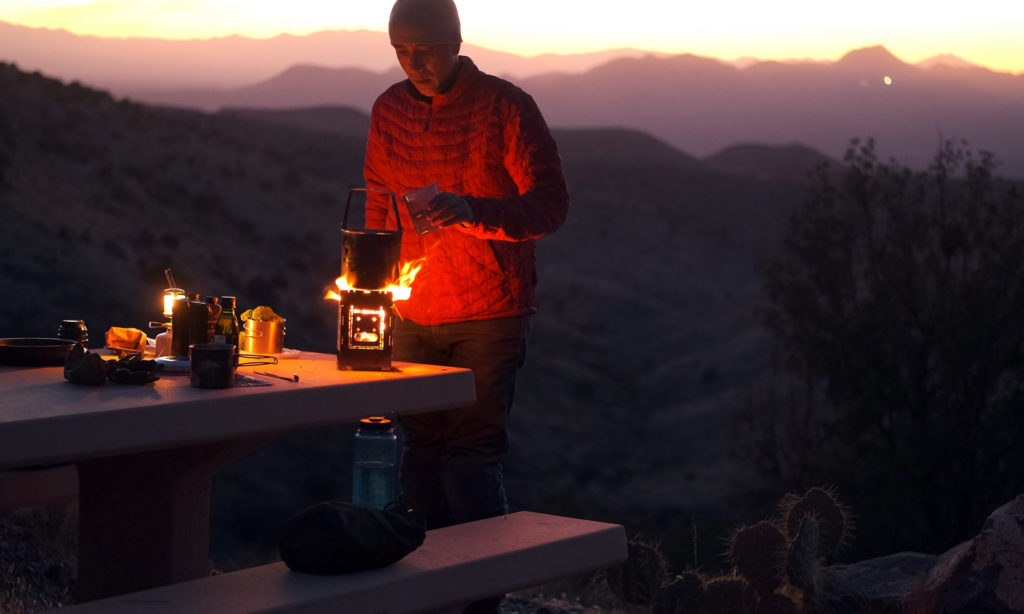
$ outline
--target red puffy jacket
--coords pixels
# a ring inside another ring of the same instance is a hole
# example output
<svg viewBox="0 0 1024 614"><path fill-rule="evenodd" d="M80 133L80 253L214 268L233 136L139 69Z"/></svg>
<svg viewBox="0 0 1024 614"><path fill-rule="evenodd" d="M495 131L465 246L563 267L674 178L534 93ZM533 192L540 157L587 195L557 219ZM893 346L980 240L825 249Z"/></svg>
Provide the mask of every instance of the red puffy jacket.
<svg viewBox="0 0 1024 614"><path fill-rule="evenodd" d="M410 299L395 304L401 315L423 326L520 315L535 312L534 291L536 283L535 240L556 230L566 219L569 200L557 147L533 99L513 84L480 71L469 58L461 56L457 80L448 92L429 98L420 95L408 80L393 85L378 98L373 107L364 172L367 187L393 191L398 200L403 231L402 262L425 257L424 264L413 285ZM475 222L470 226L454 225L422 236L416 233L400 195L436 182L441 192L452 192L465 198L474 211ZM396 229L390 196L371 191L366 213L366 227Z"/></svg>

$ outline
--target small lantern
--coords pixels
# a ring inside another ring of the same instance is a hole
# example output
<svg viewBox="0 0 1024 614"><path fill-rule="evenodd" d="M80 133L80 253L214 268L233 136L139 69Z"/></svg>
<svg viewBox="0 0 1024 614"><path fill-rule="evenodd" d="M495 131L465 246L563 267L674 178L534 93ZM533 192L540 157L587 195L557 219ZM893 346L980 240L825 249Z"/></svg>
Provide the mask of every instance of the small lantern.
<svg viewBox="0 0 1024 614"><path fill-rule="evenodd" d="M163 314L166 318L170 318L172 316L174 300L181 300L185 298L185 291L179 288L168 288L163 291Z"/></svg>

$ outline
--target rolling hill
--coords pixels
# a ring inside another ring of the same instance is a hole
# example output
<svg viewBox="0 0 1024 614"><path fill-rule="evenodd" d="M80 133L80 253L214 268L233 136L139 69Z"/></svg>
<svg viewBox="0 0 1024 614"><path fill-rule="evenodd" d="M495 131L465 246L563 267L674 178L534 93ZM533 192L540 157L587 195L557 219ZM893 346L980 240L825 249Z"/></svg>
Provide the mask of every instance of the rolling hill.
<svg viewBox="0 0 1024 614"><path fill-rule="evenodd" d="M577 514L665 532L680 518L697 518L707 529L702 547L718 552L715 529L747 511L734 502L750 490L744 467L730 454L729 427L736 396L764 376L770 361L770 342L753 315L761 296L757 260L775 248L788 209L801 196L801 183L790 178L792 167L808 157L805 149L761 148L745 152L733 166L726 151L711 166L649 135L621 129L556 130L573 200L566 226L538 243L539 309L513 416L513 452L506 466L507 484L515 507ZM171 267L179 284L192 291L237 295L240 309L267 303L288 319L286 347L333 352L337 307L320 298L340 269L339 222L347 189L361 185L365 117L350 109L230 110L214 113L147 106L0 64L0 204L6 220L0 232L0 281L6 289L0 305L0 336L49 336L62 318L84 318L96 341L109 326L140 326L158 318L164 268ZM330 429L286 438L233 466L219 478L214 495L214 555L223 569L274 556L274 541L282 520L305 504L347 493L347 430ZM792 156L784 177L771 176L781 159Z"/></svg>
<svg viewBox="0 0 1024 614"><path fill-rule="evenodd" d="M757 62L742 68L710 58L688 55L617 58L585 72L536 75L515 81L535 97L550 125L559 128L619 127L655 134L672 146L702 158L737 143L750 142L778 145L800 142L837 159L852 137L875 137L881 153L922 169L933 157L940 138L967 140L972 147L992 151L1001 162L1003 174L1024 178L1024 125L1018 119L1024 112L1024 78L979 68L933 64L923 68L904 63L879 46L853 50L835 63L797 63ZM213 110L229 106L282 107L340 105L367 111L378 93L403 76L398 70L376 73L354 68L336 69L300 65L269 79L239 89L124 92L140 101Z"/></svg>
<svg viewBox="0 0 1024 614"><path fill-rule="evenodd" d="M522 57L467 44L462 49L490 74L508 75L536 98L550 125L559 128L619 127L654 134L673 147L703 158L737 143L759 143L777 146L798 142L838 159L851 138L875 137L880 153L921 169L932 159L940 139L966 140L974 148L994 152L1005 175L1024 179L1024 76L991 71L948 56L937 56L913 66L877 45L853 50L835 62L741 60L733 63L691 55L646 54L631 48L587 54ZM0 23L1 58L32 70L97 87L142 102L215 111L227 107L275 108L346 106L367 112L377 94L402 77L383 32L328 30L304 36L283 35L269 39L233 37L188 41L145 39L105 39Z"/></svg>
<svg viewBox="0 0 1024 614"><path fill-rule="evenodd" d="M122 93L127 90L232 88L245 86L271 77L295 65L311 64L331 68L359 68L372 72L385 72L396 68L395 57L384 31L328 29L301 36L284 34L268 38L229 36L206 39L174 40L132 37L112 38L76 35L67 31L22 26L0 20L0 40L4 41L0 60L17 64L29 72L38 70L67 81L78 80L100 88ZM493 73L518 78L557 71L582 72L616 57L634 57L645 53L634 49L620 49L574 54L543 54L527 57L466 43L462 50L485 63Z"/></svg>

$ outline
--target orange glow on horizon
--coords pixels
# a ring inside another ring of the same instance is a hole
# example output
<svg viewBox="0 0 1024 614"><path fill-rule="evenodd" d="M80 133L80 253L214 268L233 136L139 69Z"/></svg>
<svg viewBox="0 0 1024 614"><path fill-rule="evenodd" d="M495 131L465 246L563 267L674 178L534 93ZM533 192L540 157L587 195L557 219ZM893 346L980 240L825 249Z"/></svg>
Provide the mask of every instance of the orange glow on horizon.
<svg viewBox="0 0 1024 614"><path fill-rule="evenodd" d="M946 53L992 69L1019 74L1024 72L1024 3L1007 3L1001 0L979 0L956 10L947 10L933 2L866 0L856 4L838 5L809 0L747 1L728 3L668 3L661 0L632 0L628 11L607 11L581 0L520 0L513 5L485 0L458 0L466 43L522 55L580 53L625 48L674 54L688 53L727 60L743 58L836 60L850 50L881 43L902 60L912 63ZM344 3L333 0L293 0L287 4L269 0L166 0L156 3L131 0L5 0L0 20L25 26L67 30L76 34L108 37L211 38L234 35L261 38L287 33L303 35L320 30L384 30L392 0Z"/></svg>

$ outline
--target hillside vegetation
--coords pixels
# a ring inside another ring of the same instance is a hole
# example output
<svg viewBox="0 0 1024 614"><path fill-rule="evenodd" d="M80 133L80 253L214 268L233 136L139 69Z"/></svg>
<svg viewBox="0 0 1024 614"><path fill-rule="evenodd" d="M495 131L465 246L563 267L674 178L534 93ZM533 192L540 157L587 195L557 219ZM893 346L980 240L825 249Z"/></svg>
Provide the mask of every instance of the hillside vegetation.
<svg viewBox="0 0 1024 614"><path fill-rule="evenodd" d="M736 396L767 373L771 347L753 315L761 294L757 263L776 246L787 212L803 188L792 165L780 164L790 149L746 150L733 168L725 151L712 167L651 137L627 130L556 130L572 197L569 220L557 234L539 241L539 311L513 414L513 451L505 470L513 507L613 520L659 536L670 550L690 553L690 519L699 524L702 553L718 553L718 528L749 512L739 504L750 491L746 470L730 455L729 427ZM171 267L180 286L206 294L237 296L241 309L267 303L287 318L286 347L333 352L337 306L320 298L340 269L339 223L348 189L360 186L364 139L358 118L344 110L198 112L145 106L0 64L0 280L6 289L0 307L0 336L50 336L61 318L84 318L95 342L109 326L139 326L158 318L164 268ZM219 478L214 495L214 549L218 564L227 569L271 557L281 521L307 503L347 494L348 429L338 428L289 437L234 465Z"/></svg>

